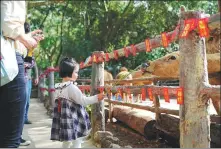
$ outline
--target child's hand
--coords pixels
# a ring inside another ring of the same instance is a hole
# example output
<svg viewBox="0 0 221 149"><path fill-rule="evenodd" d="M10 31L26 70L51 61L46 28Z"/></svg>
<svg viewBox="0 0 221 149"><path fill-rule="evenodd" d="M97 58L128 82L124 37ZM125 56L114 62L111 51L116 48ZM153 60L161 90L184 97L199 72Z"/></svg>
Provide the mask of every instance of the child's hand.
<svg viewBox="0 0 221 149"><path fill-rule="evenodd" d="M105 95L102 93L101 93L97 95L98 99L98 101L100 101L104 99Z"/></svg>

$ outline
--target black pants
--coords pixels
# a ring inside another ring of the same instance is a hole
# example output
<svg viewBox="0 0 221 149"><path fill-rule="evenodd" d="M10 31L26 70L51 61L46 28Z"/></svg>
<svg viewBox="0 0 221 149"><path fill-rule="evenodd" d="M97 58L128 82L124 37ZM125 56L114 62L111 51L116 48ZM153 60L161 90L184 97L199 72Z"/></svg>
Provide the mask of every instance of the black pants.
<svg viewBox="0 0 221 149"><path fill-rule="evenodd" d="M26 100L26 93L24 73L24 62L22 57L20 54L16 54L18 65L19 70L18 74L14 79L14 80L5 85L1 87L0 88L0 140L0 148L15 148L19 147L21 134L22 132L24 121L24 115Z"/></svg>

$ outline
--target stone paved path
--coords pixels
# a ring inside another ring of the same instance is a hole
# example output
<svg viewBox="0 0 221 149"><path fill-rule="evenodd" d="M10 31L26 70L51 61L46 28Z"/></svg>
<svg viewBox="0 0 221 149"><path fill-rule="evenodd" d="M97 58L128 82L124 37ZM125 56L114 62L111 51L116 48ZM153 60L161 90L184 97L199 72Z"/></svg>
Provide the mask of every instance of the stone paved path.
<svg viewBox="0 0 221 149"><path fill-rule="evenodd" d="M29 114L29 118L32 122L34 124L26 125L25 126L23 132L23 138L32 142L31 145L27 146L20 146L20 148L61 148L61 143L59 142L52 142L50 139L51 119L46 113L46 108L45 110L44 106L42 102L41 104L39 100L35 98L36 99L32 98L30 102ZM82 148L96 148L92 143L90 139L89 141L85 141L82 145Z"/></svg>

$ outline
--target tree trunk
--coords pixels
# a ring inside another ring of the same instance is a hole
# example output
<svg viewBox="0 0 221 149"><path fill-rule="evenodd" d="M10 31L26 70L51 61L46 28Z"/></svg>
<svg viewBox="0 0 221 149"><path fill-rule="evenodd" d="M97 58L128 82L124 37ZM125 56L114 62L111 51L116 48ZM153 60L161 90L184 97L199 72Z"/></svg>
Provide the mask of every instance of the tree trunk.
<svg viewBox="0 0 221 149"><path fill-rule="evenodd" d="M183 89L184 93L184 104L180 106L180 148L210 148L210 123L208 109L208 97L199 93L204 86L204 84L208 84L208 75L206 53L205 42L205 38L200 38L196 30L189 33L187 38L180 39L179 46L180 44L180 85ZM184 27L184 19L195 18L197 19L201 17L200 12L181 12L181 32Z"/></svg>
<svg viewBox="0 0 221 149"><path fill-rule="evenodd" d="M101 102L96 103L93 105L92 106L91 114L92 118L92 137L94 140L94 134L98 131L105 131L105 120L104 105L104 101L99 101ZM99 89L98 91L97 87L102 86L104 86L104 64L103 62L101 63L93 63L92 66L92 74L91 91L91 95L95 95L99 93ZM99 54L97 55L104 53L102 52L96 51L92 54Z"/></svg>

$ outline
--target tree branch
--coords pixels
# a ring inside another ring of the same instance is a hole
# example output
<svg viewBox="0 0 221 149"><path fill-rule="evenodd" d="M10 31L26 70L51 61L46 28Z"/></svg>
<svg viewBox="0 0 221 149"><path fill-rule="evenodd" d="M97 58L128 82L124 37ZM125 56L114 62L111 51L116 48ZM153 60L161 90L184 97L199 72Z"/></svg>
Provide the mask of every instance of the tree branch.
<svg viewBox="0 0 221 149"><path fill-rule="evenodd" d="M61 25L61 29L60 40L61 41L60 46L60 50L56 61L56 65L58 65L58 62L63 51L63 44L62 46L63 42L63 38L62 40L63 33L63 29L64 17L67 10L67 7L69 3L69 0L68 0L65 6L64 5L64 10L65 10L62 15Z"/></svg>

